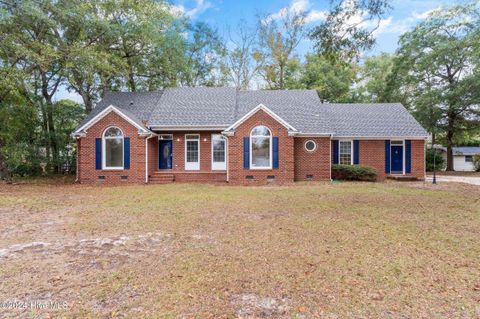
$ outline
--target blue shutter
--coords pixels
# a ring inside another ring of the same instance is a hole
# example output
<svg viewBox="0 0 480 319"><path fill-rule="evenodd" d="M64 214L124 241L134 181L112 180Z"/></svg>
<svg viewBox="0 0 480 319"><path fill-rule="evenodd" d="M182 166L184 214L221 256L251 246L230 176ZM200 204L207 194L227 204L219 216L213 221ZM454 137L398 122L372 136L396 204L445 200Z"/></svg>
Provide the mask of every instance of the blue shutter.
<svg viewBox="0 0 480 319"><path fill-rule="evenodd" d="M272 158L273 162L272 163L273 169L278 169L279 167L279 141L278 137L273 137L272 155L273 159Z"/></svg>
<svg viewBox="0 0 480 319"><path fill-rule="evenodd" d="M405 140L405 161L406 161L405 165L406 173L411 173L411 140Z"/></svg>
<svg viewBox="0 0 480 319"><path fill-rule="evenodd" d="M353 143L353 147L354 155L353 164L359 164L359 140L354 140Z"/></svg>
<svg viewBox="0 0 480 319"><path fill-rule="evenodd" d="M385 173L389 174L390 172L390 140L385 140Z"/></svg>
<svg viewBox="0 0 480 319"><path fill-rule="evenodd" d="M249 137L244 137L243 142L243 153L244 169L249 169L249 159L250 155L249 142Z"/></svg>
<svg viewBox="0 0 480 319"><path fill-rule="evenodd" d="M100 138L96 138L95 141L95 162L96 170L101 170L102 168L102 139Z"/></svg>
<svg viewBox="0 0 480 319"><path fill-rule="evenodd" d="M124 139L124 169L130 169L130 138L126 137Z"/></svg>
<svg viewBox="0 0 480 319"><path fill-rule="evenodd" d="M333 140L333 164L338 164L339 162L339 141L337 140Z"/></svg>

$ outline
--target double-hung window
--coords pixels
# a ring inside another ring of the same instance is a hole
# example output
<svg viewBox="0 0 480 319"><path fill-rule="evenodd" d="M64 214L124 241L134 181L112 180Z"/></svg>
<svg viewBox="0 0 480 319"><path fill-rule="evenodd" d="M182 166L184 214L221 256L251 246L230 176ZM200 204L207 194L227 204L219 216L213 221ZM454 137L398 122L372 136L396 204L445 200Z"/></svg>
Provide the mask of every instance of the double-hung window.
<svg viewBox="0 0 480 319"><path fill-rule="evenodd" d="M226 170L226 138L221 135L216 134L212 135L212 170Z"/></svg>
<svg viewBox="0 0 480 319"><path fill-rule="evenodd" d="M339 141L339 164L344 165L351 165L353 164L352 145L352 141Z"/></svg>
<svg viewBox="0 0 480 319"><path fill-rule="evenodd" d="M185 134L185 170L200 170L200 138L199 134Z"/></svg>
<svg viewBox="0 0 480 319"><path fill-rule="evenodd" d="M110 127L105 130L103 137L103 169L124 169L124 137L123 133L119 128L115 127Z"/></svg>
<svg viewBox="0 0 480 319"><path fill-rule="evenodd" d="M250 169L272 169L272 135L270 130L265 126L260 125L252 129L250 136Z"/></svg>

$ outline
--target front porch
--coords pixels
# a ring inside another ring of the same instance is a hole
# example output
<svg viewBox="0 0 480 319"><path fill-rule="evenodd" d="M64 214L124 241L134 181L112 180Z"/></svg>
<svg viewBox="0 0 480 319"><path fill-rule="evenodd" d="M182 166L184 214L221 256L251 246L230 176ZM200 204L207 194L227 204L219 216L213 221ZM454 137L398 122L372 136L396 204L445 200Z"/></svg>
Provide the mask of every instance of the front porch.
<svg viewBox="0 0 480 319"><path fill-rule="evenodd" d="M204 182L213 183L227 183L227 172L225 171L215 172L217 171L194 171L190 172L184 171L158 170L149 175L149 183L154 184L166 184L176 182L185 182L200 183Z"/></svg>

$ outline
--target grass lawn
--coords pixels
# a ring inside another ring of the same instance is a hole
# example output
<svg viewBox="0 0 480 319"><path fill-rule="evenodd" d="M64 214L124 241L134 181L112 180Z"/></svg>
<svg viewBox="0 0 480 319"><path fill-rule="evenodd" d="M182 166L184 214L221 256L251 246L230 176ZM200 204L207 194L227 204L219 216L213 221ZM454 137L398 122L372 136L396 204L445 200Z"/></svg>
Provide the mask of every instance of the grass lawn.
<svg viewBox="0 0 480 319"><path fill-rule="evenodd" d="M21 185L0 185L0 302L15 300L61 303L58 309L0 309L0 317L161 318L470 318L480 317L480 187L451 183L434 186L421 183L312 183L283 187L238 187L182 184L101 188L66 184L32 183Z"/></svg>

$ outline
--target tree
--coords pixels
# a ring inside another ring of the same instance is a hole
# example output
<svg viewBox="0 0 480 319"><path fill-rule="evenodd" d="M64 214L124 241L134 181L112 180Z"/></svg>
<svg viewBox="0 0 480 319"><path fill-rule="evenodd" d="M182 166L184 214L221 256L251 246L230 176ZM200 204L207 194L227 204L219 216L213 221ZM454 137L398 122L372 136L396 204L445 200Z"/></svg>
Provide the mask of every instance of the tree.
<svg viewBox="0 0 480 319"><path fill-rule="evenodd" d="M380 26L382 20L391 8L388 0L333 0L332 7L324 21L310 32L310 37L314 42L317 53L334 60L350 62L359 59L361 52L372 48L375 43L374 33Z"/></svg>
<svg viewBox="0 0 480 319"><path fill-rule="evenodd" d="M263 66L261 70L261 74L269 89L284 89L286 73L289 62L294 57L294 53L305 32L305 26L306 12L302 11L284 11L281 15L278 20L274 19L271 15L260 19L258 23L259 29L259 46L262 50L262 54L264 61Z"/></svg>
<svg viewBox="0 0 480 319"><path fill-rule="evenodd" d="M252 80L259 75L259 71L262 69L264 61L263 56L256 46L258 33L259 31L257 27L250 28L245 21L242 20L237 26L235 35L230 34L230 47L227 51L226 56L226 70L228 77L235 87L243 89L247 89L250 88Z"/></svg>
<svg viewBox="0 0 480 319"><path fill-rule="evenodd" d="M363 64L359 69L359 77L357 90L362 101L372 103L393 102L388 94L392 92L388 89L389 79L392 75L394 63L394 58L393 54L383 53L377 56L369 57L364 60Z"/></svg>
<svg viewBox="0 0 480 319"><path fill-rule="evenodd" d="M439 132L444 136L447 146L447 170L453 170L453 159L452 148L457 140L457 136L477 125L480 119L480 86L479 53L480 30L479 11L476 4L468 4L435 11L412 31L402 35L397 53L398 57L398 78L402 80L402 89L409 98L412 110L422 124L435 134Z"/></svg>
<svg viewBox="0 0 480 319"><path fill-rule="evenodd" d="M186 69L183 75L183 84L189 86L220 86L226 83L223 70L223 62L225 55L225 48L222 40L218 34L218 30L203 22L197 22L189 27L192 34L192 38L187 45L186 54Z"/></svg>
<svg viewBox="0 0 480 319"><path fill-rule="evenodd" d="M127 0L119 2L114 0L106 0L101 3L101 9L105 16L104 18L108 23L110 28L106 36L105 42L107 49L117 55L124 63L125 69L122 70L125 77L125 85L130 91L134 92L140 89L147 89L149 85L144 82L151 76L151 72L149 60L160 46L167 40L167 34L174 22L174 17L162 1L146 0ZM104 80L110 82L103 86L110 86L112 79L108 74L103 76Z"/></svg>
<svg viewBox="0 0 480 319"><path fill-rule="evenodd" d="M354 64L338 63L328 59L324 55L310 54L306 56L306 62L303 68L301 82L305 88L318 90L317 92L322 102L347 102L350 100L351 92L351 88L355 80L356 74L356 68Z"/></svg>

